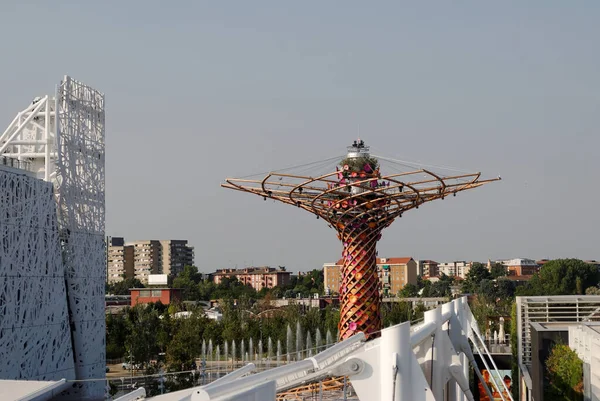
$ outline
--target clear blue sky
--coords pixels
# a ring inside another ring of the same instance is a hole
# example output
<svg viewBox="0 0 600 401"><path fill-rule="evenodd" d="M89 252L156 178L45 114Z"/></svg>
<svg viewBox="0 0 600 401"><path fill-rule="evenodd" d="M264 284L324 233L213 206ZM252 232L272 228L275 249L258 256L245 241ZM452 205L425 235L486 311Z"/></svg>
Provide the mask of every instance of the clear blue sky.
<svg viewBox="0 0 600 401"><path fill-rule="evenodd" d="M600 259L598 244L600 221L599 149L600 145L600 2L594 1L414 2L292 2L110 1L52 2L4 0L0 5L0 42L1 66L0 126L5 126L34 96L50 93L65 73L106 93L107 117L107 234L129 239L170 238L189 239L196 248L196 263L202 271L237 265L285 265L294 271L316 268L339 257L341 249L334 232L305 212L218 187L226 176L240 176L341 154L360 128L361 138L393 157L483 172L487 177L502 176L501 182L414 210L385 231L379 248L381 256L406 256L439 260L526 257L575 257Z"/></svg>

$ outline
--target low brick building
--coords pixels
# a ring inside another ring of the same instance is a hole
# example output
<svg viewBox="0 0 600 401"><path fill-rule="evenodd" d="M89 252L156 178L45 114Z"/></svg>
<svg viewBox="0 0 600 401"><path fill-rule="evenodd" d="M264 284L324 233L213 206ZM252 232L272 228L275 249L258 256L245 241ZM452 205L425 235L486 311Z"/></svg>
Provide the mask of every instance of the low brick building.
<svg viewBox="0 0 600 401"><path fill-rule="evenodd" d="M183 300L183 293L182 289L174 288L130 288L131 304L132 307L138 304L154 303L160 301L162 304L167 305L175 302L179 302Z"/></svg>

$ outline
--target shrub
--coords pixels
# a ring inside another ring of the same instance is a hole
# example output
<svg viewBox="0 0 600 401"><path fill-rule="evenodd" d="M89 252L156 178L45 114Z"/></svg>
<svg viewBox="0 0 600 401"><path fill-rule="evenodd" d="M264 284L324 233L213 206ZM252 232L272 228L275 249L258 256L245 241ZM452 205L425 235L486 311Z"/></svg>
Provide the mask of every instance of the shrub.
<svg viewBox="0 0 600 401"><path fill-rule="evenodd" d="M568 345L557 343L552 349L549 356L546 361L547 376L549 381L548 395L553 399L576 400L583 400L583 363L576 353Z"/></svg>

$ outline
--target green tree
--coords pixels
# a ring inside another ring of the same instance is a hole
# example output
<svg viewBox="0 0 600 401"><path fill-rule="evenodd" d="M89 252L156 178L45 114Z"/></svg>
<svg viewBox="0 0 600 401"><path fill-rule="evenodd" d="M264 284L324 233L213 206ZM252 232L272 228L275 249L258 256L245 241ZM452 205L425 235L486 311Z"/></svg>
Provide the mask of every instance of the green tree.
<svg viewBox="0 0 600 401"><path fill-rule="evenodd" d="M194 310L190 317L176 319L174 334L166 350L166 354L167 366L170 371L175 371L192 369L196 358L200 356L201 352L201 347L204 329L209 324L209 320L205 317L201 310Z"/></svg>
<svg viewBox="0 0 600 401"><path fill-rule="evenodd" d="M217 287L214 282L206 280L198 282L198 291L199 299L202 300L208 301L214 298L213 294L215 293Z"/></svg>
<svg viewBox="0 0 600 401"><path fill-rule="evenodd" d="M138 279L134 278L128 278L118 282L111 284L107 284L105 289L107 294L120 295L130 295L129 288L144 288L144 285Z"/></svg>
<svg viewBox="0 0 600 401"><path fill-rule="evenodd" d="M128 356L130 356L133 362L138 363L146 364L158 353L157 330L161 323L158 312L152 304L147 305L139 304L128 310L127 322L128 334L125 340L125 346Z"/></svg>
<svg viewBox="0 0 600 401"><path fill-rule="evenodd" d="M106 318L106 357L109 359L115 359L123 357L125 354L125 346L124 344L128 334L127 322L123 313L119 313L117 314L108 314Z"/></svg>
<svg viewBox="0 0 600 401"><path fill-rule="evenodd" d="M409 283L408 283L398 292L398 296L403 298L416 297L418 294L418 290L419 290L416 285Z"/></svg>
<svg viewBox="0 0 600 401"><path fill-rule="evenodd" d="M546 263L541 269L539 273L535 274L526 286L519 287L517 290L517 295L526 295L530 296L539 295L573 295L585 293L586 289L590 287L597 286L600 280L600 273L596 267L577 259L557 259Z"/></svg>
<svg viewBox="0 0 600 401"><path fill-rule="evenodd" d="M557 343L552 348L546 362L547 377L549 382L549 385L545 392L545 398L556 400L583 400L583 363L576 353L568 345Z"/></svg>
<svg viewBox="0 0 600 401"><path fill-rule="evenodd" d="M402 301L403 302L396 302L382 303L381 308L381 313L382 317L383 327L386 327L411 320L412 316L412 312L411 303Z"/></svg>
<svg viewBox="0 0 600 401"><path fill-rule="evenodd" d="M474 262L470 268L468 272L462 285L462 289L463 293L475 293L481 281L485 279L490 280L492 277L486 266L483 264L478 262Z"/></svg>
<svg viewBox="0 0 600 401"><path fill-rule="evenodd" d="M432 283L429 288L428 295L424 295L422 296L435 297L451 297L451 287L455 281L453 277L448 276L444 274L441 274L438 280Z"/></svg>
<svg viewBox="0 0 600 401"><path fill-rule="evenodd" d="M511 377L513 378L511 390L512 395L514 400L518 400L520 396L520 380L513 380L519 377L519 368L518 363L519 359L518 354L518 341L517 318L517 305L515 301L511 308L511 314L510 339L511 351L512 355L511 370Z"/></svg>
<svg viewBox="0 0 600 401"><path fill-rule="evenodd" d="M325 316L324 321L325 319L323 330L323 336L328 330L332 333L335 333L338 327L339 322L340 318L340 309L336 308L331 305L327 305L325 309Z"/></svg>
<svg viewBox="0 0 600 401"><path fill-rule="evenodd" d="M185 266L183 271L179 275L173 279L173 288L179 288L183 289L184 299L193 301L200 300L200 289L198 284L201 280L201 276L198 272L197 267L193 266Z"/></svg>
<svg viewBox="0 0 600 401"><path fill-rule="evenodd" d="M431 292L432 282L429 280L423 280L423 285L420 291L421 291L420 296L425 298L430 297Z"/></svg>
<svg viewBox="0 0 600 401"><path fill-rule="evenodd" d="M490 273L492 278L495 279L501 277L507 276L508 272L506 266L501 263L497 262L496 262L491 265Z"/></svg>

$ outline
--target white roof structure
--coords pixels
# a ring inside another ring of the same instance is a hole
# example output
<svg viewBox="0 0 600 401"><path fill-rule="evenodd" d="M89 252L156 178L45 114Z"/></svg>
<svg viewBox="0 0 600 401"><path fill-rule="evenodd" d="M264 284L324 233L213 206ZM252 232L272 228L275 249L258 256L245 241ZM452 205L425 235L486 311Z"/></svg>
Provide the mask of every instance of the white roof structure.
<svg viewBox="0 0 600 401"><path fill-rule="evenodd" d="M57 395L67 387L71 385L63 379L59 381L33 381L11 380L0 380L0 400L37 401L48 400Z"/></svg>

